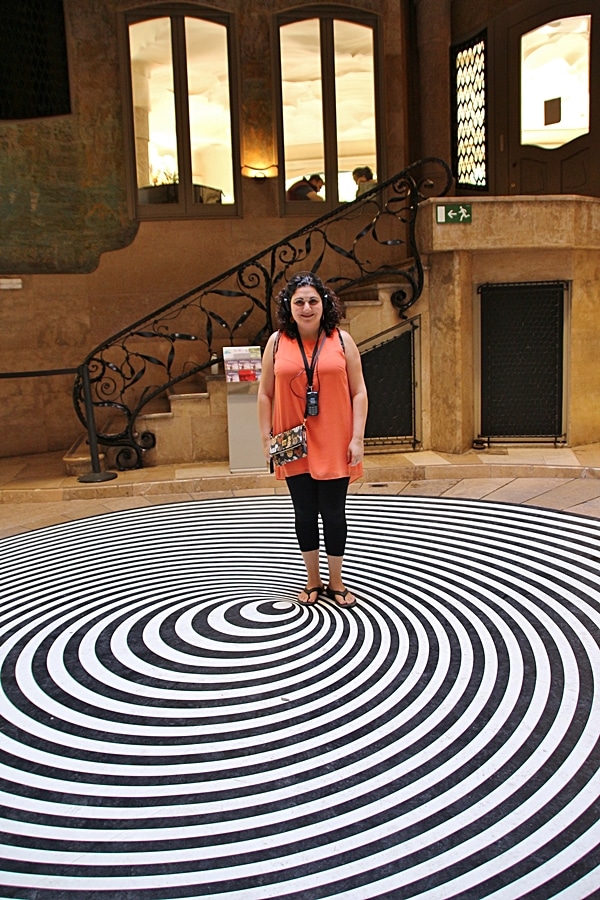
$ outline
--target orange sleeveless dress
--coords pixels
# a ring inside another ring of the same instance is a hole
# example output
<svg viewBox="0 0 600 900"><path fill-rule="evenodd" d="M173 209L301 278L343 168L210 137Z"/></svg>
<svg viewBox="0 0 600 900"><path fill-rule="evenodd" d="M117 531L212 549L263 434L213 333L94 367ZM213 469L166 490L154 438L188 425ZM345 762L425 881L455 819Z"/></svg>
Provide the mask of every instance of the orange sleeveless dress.
<svg viewBox="0 0 600 900"><path fill-rule="evenodd" d="M347 451L352 435L353 413L344 350L338 333L335 329L330 337L326 337L317 359L313 388L319 392L319 414L306 419L308 456L275 469L276 478L281 481L290 476L308 473L317 481L349 477L351 482L362 476L362 463L350 467L347 458ZM281 333L275 355L275 385L273 409L273 433L275 434L293 427L303 421L305 413L307 377L298 342ZM315 349L316 341L302 341L309 364Z"/></svg>

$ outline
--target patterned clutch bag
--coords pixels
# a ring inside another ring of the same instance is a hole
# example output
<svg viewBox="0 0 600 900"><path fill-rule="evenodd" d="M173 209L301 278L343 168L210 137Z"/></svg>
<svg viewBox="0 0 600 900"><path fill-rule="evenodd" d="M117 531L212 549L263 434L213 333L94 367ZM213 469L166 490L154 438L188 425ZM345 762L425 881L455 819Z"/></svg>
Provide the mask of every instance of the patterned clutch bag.
<svg viewBox="0 0 600 900"><path fill-rule="evenodd" d="M271 437L270 444L270 454L271 460L275 466L281 466L307 456L307 439L305 422L301 424Z"/></svg>

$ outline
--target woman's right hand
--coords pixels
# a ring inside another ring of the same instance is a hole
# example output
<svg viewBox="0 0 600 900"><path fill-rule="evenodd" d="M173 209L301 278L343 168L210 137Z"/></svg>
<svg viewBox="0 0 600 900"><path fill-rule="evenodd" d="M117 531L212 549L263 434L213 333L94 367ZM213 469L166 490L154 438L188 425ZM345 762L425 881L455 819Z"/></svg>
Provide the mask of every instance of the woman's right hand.
<svg viewBox="0 0 600 900"><path fill-rule="evenodd" d="M264 454L267 465L270 465L270 461L271 457L270 452L270 435L262 439L263 445Z"/></svg>

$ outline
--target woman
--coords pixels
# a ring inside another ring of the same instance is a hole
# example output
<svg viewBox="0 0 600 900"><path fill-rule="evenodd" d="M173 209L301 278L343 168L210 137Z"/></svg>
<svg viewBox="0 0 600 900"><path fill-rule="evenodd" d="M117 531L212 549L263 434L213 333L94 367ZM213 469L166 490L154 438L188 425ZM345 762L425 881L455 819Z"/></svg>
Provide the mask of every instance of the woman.
<svg viewBox="0 0 600 900"><path fill-rule="evenodd" d="M287 481L295 512L295 527L307 574L307 584L298 596L299 602L312 606L322 592L343 607L355 606L356 598L344 585L341 572L347 532L345 506L348 483L361 476L367 408L367 395L358 348L348 333L337 328L342 313L338 297L312 272L300 272L293 276L279 296L277 314L280 330L271 336L265 349L258 399L259 422L265 455L269 459L270 436L298 425L306 417L308 456L276 468L276 477ZM318 517L322 518L329 573L328 586L324 586L320 578ZM317 414L306 415L308 406L317 408ZM306 402L309 386L313 391Z"/></svg>

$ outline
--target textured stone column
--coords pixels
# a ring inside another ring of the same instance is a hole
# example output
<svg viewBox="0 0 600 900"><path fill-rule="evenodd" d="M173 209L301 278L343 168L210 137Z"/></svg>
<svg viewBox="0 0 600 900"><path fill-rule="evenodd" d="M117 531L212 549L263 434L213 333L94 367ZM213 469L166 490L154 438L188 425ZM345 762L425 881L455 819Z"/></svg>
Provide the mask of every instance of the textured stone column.
<svg viewBox="0 0 600 900"><path fill-rule="evenodd" d="M430 258L430 380L430 422L432 447L439 451L451 453L465 453L472 445L473 435L474 388L473 381L473 314L471 253L457 251L436 254Z"/></svg>
<svg viewBox="0 0 600 900"><path fill-rule="evenodd" d="M418 76L419 80L421 157L437 156L449 163L451 159L450 117L449 53L451 41L451 0L415 0L417 17L417 37L419 56Z"/></svg>

